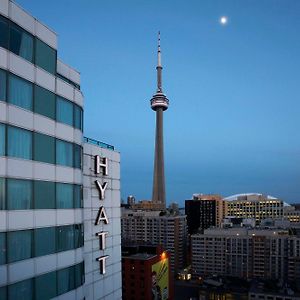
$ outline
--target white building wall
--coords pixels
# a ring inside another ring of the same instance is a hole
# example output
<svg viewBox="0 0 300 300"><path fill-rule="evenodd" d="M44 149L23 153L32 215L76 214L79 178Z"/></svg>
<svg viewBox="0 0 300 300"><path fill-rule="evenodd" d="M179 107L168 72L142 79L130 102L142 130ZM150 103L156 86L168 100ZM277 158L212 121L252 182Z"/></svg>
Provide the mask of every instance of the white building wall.
<svg viewBox="0 0 300 300"><path fill-rule="evenodd" d="M120 157L119 153L93 145L84 143L83 175L84 223L84 248L85 276L84 295L87 300L92 299L114 299L122 299L121 290L121 235L120 212ZM108 175L95 174L95 155L108 158ZM97 226L95 223L100 206L103 206L106 212L109 223L100 222ZM102 184L107 181L108 185L105 194L104 200L99 200L99 192L95 183L96 179ZM95 259L103 255L108 255L106 262L106 274L100 274L99 262ZM106 242L106 249L100 250L99 238L95 234L102 231L107 231Z"/></svg>
<svg viewBox="0 0 300 300"><path fill-rule="evenodd" d="M75 249L26 259L0 265L0 287L4 287L15 283L83 262L83 247ZM15 210L0 210L0 232L7 232L49 227L53 227L83 223L83 209L37 209ZM5 178L39 180L82 185L82 170L63 166L18 158L3 156L0 160L0 177ZM0 102L0 123L19 127L81 145L84 136L81 131L71 126L59 122L6 102ZM59 95L63 95L71 101L83 107L83 97L81 92L73 86L68 84L64 85L65 92L61 88L63 81L39 67L6 49L0 47L0 69L16 75ZM57 34L33 17L15 3L8 0L0 0L0 14L18 25L53 48L57 50ZM58 299L84 299L82 286L56 298ZM75 78L80 83L80 75L69 66L69 77Z"/></svg>

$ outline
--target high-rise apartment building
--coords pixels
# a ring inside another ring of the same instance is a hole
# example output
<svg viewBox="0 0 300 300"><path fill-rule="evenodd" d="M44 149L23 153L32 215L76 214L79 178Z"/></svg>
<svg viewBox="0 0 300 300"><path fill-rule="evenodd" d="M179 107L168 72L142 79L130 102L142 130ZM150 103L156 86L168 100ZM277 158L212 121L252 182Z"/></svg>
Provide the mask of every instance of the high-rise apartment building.
<svg viewBox="0 0 300 300"><path fill-rule="evenodd" d="M183 268L185 260L186 232L186 216L179 215L175 216L171 215L162 215L158 212L152 211L135 211L128 209L122 211L121 224L121 234L123 243L140 243L156 245L162 245L170 254L170 262L172 272Z"/></svg>
<svg viewBox="0 0 300 300"><path fill-rule="evenodd" d="M120 176L119 155L111 146L90 140L83 144L83 98L80 88L80 73L57 59L57 35L52 31L13 2L8 0L1 0L0 5L0 299L102 299L106 297L110 299L121 299L120 196Z"/></svg>
<svg viewBox="0 0 300 300"><path fill-rule="evenodd" d="M191 234L197 233L199 231L203 232L203 230L208 228L211 226L219 226L224 218L224 203L220 195L214 195L194 194L192 200L185 200L185 212L187 219L188 233Z"/></svg>
<svg viewBox="0 0 300 300"><path fill-rule="evenodd" d="M195 275L206 276L217 275L238 277L245 279L250 279L255 278L262 279L295 280L299 277L297 269L299 265L299 248L300 238L296 236L290 236L288 230L276 229L259 229L237 228L231 228L225 229L216 228L204 230L204 234L196 234L191 236L192 258L192 268Z"/></svg>
<svg viewBox="0 0 300 300"><path fill-rule="evenodd" d="M290 237L288 241L288 277L289 281L294 282L299 288L300 286L300 237L298 236L293 236L295 237Z"/></svg>

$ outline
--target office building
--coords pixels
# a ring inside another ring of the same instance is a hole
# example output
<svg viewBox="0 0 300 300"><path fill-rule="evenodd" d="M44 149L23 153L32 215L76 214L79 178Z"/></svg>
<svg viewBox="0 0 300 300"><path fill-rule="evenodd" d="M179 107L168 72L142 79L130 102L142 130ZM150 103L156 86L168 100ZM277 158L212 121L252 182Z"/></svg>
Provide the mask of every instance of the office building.
<svg viewBox="0 0 300 300"><path fill-rule="evenodd" d="M83 144L83 97L80 88L80 74L57 58L57 35L52 31L13 2L8 0L1 0L0 5L0 299L104 299L121 299L120 214L120 176L119 155L111 146L94 142L100 146L90 144L92 139ZM109 167L106 173L97 172L96 168L90 166L97 157ZM95 186L95 177L102 188ZM99 192L106 194L99 200Z"/></svg>
<svg viewBox="0 0 300 300"><path fill-rule="evenodd" d="M159 299L173 299L173 285L171 273L169 265L169 256L168 251L164 251L160 246L136 246L122 247L122 276L123 282L122 286L123 292L123 299L138 300L142 299L146 300Z"/></svg>
<svg viewBox="0 0 300 300"><path fill-rule="evenodd" d="M194 194L192 200L185 200L185 212L187 219L188 233L191 234L197 233L198 231L203 232L203 230L208 228L211 226L220 226L221 223L224 217L224 203L220 195L214 195Z"/></svg>
<svg viewBox="0 0 300 300"><path fill-rule="evenodd" d="M269 218L276 219L283 217L283 207L288 204L284 203L283 201L273 197L255 193L250 194L241 194L228 197L224 198L225 204L225 215L251 219L251 217L255 219L258 225L261 221L261 220Z"/></svg>
<svg viewBox="0 0 300 300"><path fill-rule="evenodd" d="M172 272L176 271L184 267L185 259L186 235L186 216L179 215L175 216L166 214L164 215L157 211L136 211L129 209L125 209L122 211L121 222L121 230L122 242L126 245L131 243L134 244L138 243L141 244L162 245L170 254L170 264Z"/></svg>
<svg viewBox="0 0 300 300"><path fill-rule="evenodd" d="M214 275L229 276L247 279L271 279L285 281L293 281L300 277L297 263L299 262L299 248L300 238L296 236L290 236L288 230L282 229L259 229L239 228L237 227L224 229L216 228L204 230L204 234L196 234L191 236L192 246L192 268L195 275L204 276L210 276Z"/></svg>

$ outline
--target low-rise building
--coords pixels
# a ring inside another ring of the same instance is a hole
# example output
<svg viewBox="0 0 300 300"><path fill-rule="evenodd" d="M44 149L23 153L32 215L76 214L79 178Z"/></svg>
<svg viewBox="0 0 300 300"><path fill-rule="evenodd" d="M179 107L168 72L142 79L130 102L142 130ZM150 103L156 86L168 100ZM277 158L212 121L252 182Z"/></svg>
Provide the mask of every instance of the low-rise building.
<svg viewBox="0 0 300 300"><path fill-rule="evenodd" d="M169 300L173 299L173 283L169 263L169 255L168 251L164 251L162 247L158 246L145 246L134 245L130 246L122 246L122 274L123 282L122 286L123 292L123 299L137 300L142 299L146 300L159 299Z"/></svg>

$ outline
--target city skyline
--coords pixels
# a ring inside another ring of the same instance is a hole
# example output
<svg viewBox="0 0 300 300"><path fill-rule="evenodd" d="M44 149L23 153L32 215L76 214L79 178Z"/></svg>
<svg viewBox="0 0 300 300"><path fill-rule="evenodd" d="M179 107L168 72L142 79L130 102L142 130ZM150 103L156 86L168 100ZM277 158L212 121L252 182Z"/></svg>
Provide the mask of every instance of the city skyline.
<svg viewBox="0 0 300 300"><path fill-rule="evenodd" d="M172 103L165 120L165 163L167 204L174 200L181 204L195 193L218 193L224 196L246 192L256 192L269 194L289 202L298 202L300 170L298 166L300 161L300 139L297 120L300 110L297 82L299 78L300 62L299 56L300 42L297 34L300 28L300 22L297 17L300 11L300 4L296 1L275 2L265 1L213 1L192 1L187 5L181 1L164 2L112 1L108 3L78 1L72 7L69 1L45 3L21 0L16 2L59 33L60 41L58 56L81 71L82 89L85 96L85 134L113 144L122 155L122 197L132 194L141 199L151 199L154 140L154 116L149 110L149 97L152 93L155 82L156 34L159 29L162 33L164 76L164 86ZM228 17L227 26L221 26L218 19L224 15Z"/></svg>

